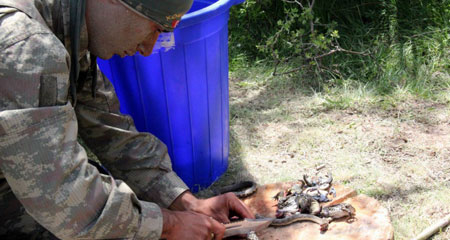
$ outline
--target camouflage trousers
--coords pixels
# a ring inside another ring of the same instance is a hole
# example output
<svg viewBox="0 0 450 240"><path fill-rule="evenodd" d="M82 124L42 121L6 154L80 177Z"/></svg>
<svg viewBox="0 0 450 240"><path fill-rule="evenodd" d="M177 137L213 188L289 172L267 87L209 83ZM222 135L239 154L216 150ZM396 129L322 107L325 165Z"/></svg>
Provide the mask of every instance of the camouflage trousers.
<svg viewBox="0 0 450 240"><path fill-rule="evenodd" d="M5 240L10 240L27 239L32 240L43 239L48 240L59 239L40 225L27 213L21 203L17 199L7 184L5 179L0 179L0 239Z"/></svg>

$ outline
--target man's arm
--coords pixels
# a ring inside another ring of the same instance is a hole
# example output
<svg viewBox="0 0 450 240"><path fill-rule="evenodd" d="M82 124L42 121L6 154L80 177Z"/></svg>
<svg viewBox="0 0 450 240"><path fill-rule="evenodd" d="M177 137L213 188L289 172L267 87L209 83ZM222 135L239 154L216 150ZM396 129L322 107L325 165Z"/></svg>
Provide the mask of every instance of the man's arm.
<svg viewBox="0 0 450 240"><path fill-rule="evenodd" d="M131 117L119 114L119 105L112 84L102 75L98 83L97 95L94 100L91 96L91 87L89 83L85 86L82 94L78 95L77 116L81 127L80 132L84 140L111 172L115 176L124 180L134 188L140 198L150 201L155 201L168 209L162 209L164 223L161 237L167 239L198 239L211 238L212 232L216 239L222 239L224 232L224 226L210 216L201 211L206 205L189 192L187 187L172 170L169 156L165 145L155 137L147 133L138 133L135 129ZM228 213L228 207L224 204L215 206Z"/></svg>
<svg viewBox="0 0 450 240"><path fill-rule="evenodd" d="M83 139L115 177L122 179L136 192L140 199L156 202L166 208L177 211L191 211L208 215L222 222L227 222L230 210L244 218L255 218L249 210L234 194L227 194L210 199L198 199L188 191L187 187L172 169L170 159L166 147L159 139L148 133L138 133L131 118L119 113L119 104L113 86L100 72L95 100L91 95L91 83L86 84L78 98L79 102L76 109L80 126L80 133Z"/></svg>
<svg viewBox="0 0 450 240"><path fill-rule="evenodd" d="M91 95L91 82L87 82L83 89L78 95L78 101L76 111L79 124L79 132L82 139L114 176L126 182L135 192L140 199L157 203L161 206L167 208L179 195L188 190L188 188L172 169L172 165L165 144L153 135L136 131L133 121L130 116L124 115L119 112L119 103L113 85L104 75L99 72L96 95L95 100Z"/></svg>

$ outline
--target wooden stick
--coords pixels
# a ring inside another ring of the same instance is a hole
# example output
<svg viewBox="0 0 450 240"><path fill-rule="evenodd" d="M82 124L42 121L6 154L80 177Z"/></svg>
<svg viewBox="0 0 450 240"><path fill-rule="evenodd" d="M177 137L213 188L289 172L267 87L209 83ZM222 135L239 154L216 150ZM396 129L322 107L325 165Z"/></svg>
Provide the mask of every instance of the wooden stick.
<svg viewBox="0 0 450 240"><path fill-rule="evenodd" d="M324 164L320 164L322 165L318 165L316 168L316 171L318 171L324 168L325 168L326 165Z"/></svg>
<svg viewBox="0 0 450 240"><path fill-rule="evenodd" d="M427 239L441 229L445 227L450 224L450 214L435 224L432 225L427 228L415 238L412 240L423 240Z"/></svg>

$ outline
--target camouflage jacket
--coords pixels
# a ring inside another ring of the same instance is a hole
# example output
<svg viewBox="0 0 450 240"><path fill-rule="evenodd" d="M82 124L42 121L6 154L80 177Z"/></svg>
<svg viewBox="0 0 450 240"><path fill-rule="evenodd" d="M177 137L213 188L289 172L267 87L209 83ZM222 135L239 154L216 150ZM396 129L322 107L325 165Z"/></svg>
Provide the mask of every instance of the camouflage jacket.
<svg viewBox="0 0 450 240"><path fill-rule="evenodd" d="M95 99L91 97L89 84L77 94L78 102L74 109L69 100L70 41L69 36L69 0L25 0L26 14L8 4L17 0L0 0L0 34L0 197L3 192L12 190L31 216L60 239L159 239L162 229L162 216L160 207L167 207L188 188L173 171L165 145L152 135L137 132L130 117L119 114L119 105L112 84L101 74L99 78ZM111 172L114 177L101 174L87 162L86 150L76 141L78 134ZM86 70L88 55L86 26L82 27L80 60L81 70Z"/></svg>

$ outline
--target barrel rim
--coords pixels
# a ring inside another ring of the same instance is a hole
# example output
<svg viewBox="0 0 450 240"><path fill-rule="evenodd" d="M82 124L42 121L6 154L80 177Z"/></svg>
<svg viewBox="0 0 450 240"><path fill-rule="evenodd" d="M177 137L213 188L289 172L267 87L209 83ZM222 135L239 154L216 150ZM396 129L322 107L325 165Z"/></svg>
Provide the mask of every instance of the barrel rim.
<svg viewBox="0 0 450 240"><path fill-rule="evenodd" d="M227 11L234 5L239 4L245 1L246 0L220 0L206 7L190 13L188 13L182 17L180 22L177 28L178 29L186 27L205 21L205 20L216 16L221 14L226 11ZM208 2L206 1L200 1L203 2Z"/></svg>

